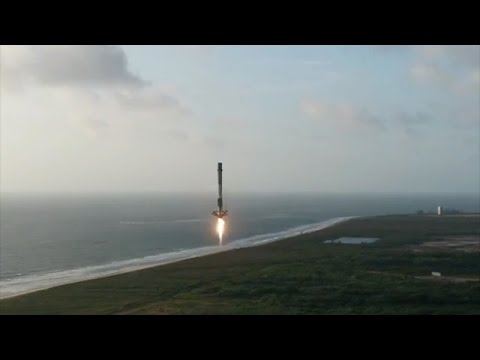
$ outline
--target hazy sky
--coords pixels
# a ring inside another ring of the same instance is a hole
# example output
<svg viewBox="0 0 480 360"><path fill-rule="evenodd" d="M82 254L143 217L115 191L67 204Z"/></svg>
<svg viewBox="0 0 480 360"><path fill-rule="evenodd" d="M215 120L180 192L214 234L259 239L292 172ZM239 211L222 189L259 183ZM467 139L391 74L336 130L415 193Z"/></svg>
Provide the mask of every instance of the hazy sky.
<svg viewBox="0 0 480 360"><path fill-rule="evenodd" d="M417 192L480 191L480 46L187 46L1 46L0 51L0 147L0 187L5 191L216 191L216 162L224 161L224 191Z"/></svg>

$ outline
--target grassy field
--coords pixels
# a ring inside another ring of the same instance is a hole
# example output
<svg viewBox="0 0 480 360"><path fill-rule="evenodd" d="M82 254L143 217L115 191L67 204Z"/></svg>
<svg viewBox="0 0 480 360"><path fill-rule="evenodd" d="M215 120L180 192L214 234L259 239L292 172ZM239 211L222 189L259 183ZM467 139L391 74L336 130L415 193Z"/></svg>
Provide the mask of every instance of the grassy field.
<svg viewBox="0 0 480 360"><path fill-rule="evenodd" d="M419 279L415 277L429 275L433 271L438 271L447 276L480 277L480 252L444 251L414 252L413 247L427 241L434 241L446 236L463 235L480 235L480 216L413 216L391 216L357 219L317 232L257 247L241 249L116 276L66 285L0 301L0 314L480 314L480 282L459 283ZM380 237L378 242L366 245L325 244L324 240L333 239L342 236Z"/></svg>

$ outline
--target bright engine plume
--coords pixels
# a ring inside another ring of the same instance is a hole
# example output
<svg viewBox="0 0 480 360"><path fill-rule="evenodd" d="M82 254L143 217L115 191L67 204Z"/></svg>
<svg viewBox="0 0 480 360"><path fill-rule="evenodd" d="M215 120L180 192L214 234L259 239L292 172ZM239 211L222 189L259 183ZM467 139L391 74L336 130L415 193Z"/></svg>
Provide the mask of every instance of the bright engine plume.
<svg viewBox="0 0 480 360"><path fill-rule="evenodd" d="M222 243L224 230L225 226L225 222L222 218L218 218L217 221L217 232L219 236L220 246Z"/></svg>

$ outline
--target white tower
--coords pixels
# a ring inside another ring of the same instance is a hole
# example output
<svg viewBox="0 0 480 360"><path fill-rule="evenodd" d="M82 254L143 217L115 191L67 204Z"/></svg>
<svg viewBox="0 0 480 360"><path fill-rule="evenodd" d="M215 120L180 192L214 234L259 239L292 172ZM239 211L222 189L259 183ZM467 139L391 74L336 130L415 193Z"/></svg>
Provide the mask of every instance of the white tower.
<svg viewBox="0 0 480 360"><path fill-rule="evenodd" d="M437 214L440 215L442 215L443 210L442 206L438 206L437 210Z"/></svg>

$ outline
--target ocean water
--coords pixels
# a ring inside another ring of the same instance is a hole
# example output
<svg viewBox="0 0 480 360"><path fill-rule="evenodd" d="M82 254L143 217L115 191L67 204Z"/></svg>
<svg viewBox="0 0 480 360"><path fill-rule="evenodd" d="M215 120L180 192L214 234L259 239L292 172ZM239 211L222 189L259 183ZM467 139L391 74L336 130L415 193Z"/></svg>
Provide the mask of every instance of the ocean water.
<svg viewBox="0 0 480 360"><path fill-rule="evenodd" d="M229 211L223 245L219 247L215 227L215 218L210 214L216 204L216 194L92 194L88 195L56 194L10 194L2 193L0 199L0 298L61 284L91 278L98 277L244 246L251 246L322 228L350 217L388 214L413 213L418 210L435 211L437 206L471 212L480 212L480 199L478 194L367 194L362 195L306 194L225 194L225 206Z"/></svg>

